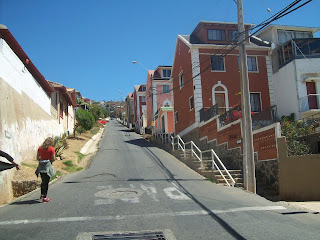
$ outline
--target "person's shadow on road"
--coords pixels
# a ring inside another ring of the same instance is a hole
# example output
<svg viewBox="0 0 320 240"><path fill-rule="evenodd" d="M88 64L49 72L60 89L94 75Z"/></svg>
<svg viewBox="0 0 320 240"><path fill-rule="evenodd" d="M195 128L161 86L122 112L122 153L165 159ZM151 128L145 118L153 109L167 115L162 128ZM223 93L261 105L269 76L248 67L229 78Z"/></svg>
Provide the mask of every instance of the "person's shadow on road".
<svg viewBox="0 0 320 240"><path fill-rule="evenodd" d="M9 204L12 205L27 205L36 204L43 203L38 199L32 199L34 200L19 201L11 203Z"/></svg>

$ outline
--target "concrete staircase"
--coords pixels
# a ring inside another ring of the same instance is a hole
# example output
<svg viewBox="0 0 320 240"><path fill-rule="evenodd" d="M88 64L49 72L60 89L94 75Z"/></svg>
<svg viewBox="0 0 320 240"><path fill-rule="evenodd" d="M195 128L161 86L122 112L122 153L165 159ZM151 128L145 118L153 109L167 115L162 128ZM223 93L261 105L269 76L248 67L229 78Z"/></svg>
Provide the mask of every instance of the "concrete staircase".
<svg viewBox="0 0 320 240"><path fill-rule="evenodd" d="M178 152L180 156L181 161L185 163L185 164L205 177L214 181L216 184L228 186L227 185L224 179L224 178L227 180L230 185L232 185L232 181L225 170L221 170L221 173L217 170L213 168L211 159L207 157L203 157L202 163L202 167L200 162L196 157L191 155L191 149L186 149L186 153L185 154L186 158L184 158L184 154L183 150L179 149ZM243 188L243 176L241 170L228 170L231 176L232 176L236 183L235 182L235 187Z"/></svg>

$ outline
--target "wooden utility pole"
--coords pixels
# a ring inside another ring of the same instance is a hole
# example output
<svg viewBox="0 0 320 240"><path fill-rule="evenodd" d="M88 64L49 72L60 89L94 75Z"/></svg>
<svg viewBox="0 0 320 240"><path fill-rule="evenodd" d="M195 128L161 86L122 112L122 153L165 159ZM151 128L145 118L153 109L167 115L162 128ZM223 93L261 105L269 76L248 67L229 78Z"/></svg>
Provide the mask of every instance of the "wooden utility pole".
<svg viewBox="0 0 320 240"><path fill-rule="evenodd" d="M242 0L237 0L238 20L239 44L240 42L239 49L240 75L241 81L241 98L242 120L242 127L243 161L244 185L245 189L256 194L255 164L254 159L253 140L252 131L252 122L251 115L250 96L249 86L248 71L247 63L246 46L246 34L244 25L243 8Z"/></svg>

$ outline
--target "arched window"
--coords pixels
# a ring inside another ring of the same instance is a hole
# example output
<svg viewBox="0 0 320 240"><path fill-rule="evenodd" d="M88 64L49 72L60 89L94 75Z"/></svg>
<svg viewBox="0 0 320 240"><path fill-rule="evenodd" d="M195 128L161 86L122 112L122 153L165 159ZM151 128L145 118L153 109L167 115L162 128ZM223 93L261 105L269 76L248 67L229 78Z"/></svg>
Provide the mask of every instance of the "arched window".
<svg viewBox="0 0 320 240"><path fill-rule="evenodd" d="M212 97L213 105L218 105L218 108L219 114L223 114L225 112L229 110L228 93L228 91L225 85L221 84L221 80L220 82L219 80L217 84L213 86L212 91Z"/></svg>

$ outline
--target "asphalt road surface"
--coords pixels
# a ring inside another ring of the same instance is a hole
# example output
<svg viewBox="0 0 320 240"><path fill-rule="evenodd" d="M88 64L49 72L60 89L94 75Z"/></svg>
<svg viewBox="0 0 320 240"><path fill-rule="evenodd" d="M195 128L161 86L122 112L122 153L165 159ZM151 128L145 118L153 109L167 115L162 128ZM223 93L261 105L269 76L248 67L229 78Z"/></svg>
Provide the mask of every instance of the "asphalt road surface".
<svg viewBox="0 0 320 240"><path fill-rule="evenodd" d="M67 175L49 187L49 197L53 200L48 203L41 203L38 199L40 195L39 189L18 200L0 208L0 239L43 239L47 240L66 239L109 239L172 239L186 240L203 239L320 239L320 215L303 212L271 202L261 197L236 188L226 187L217 185L207 180L164 151L147 142L134 132L130 132L116 121L110 121L103 135L97 152L88 170ZM151 238L155 234L159 238Z"/></svg>

